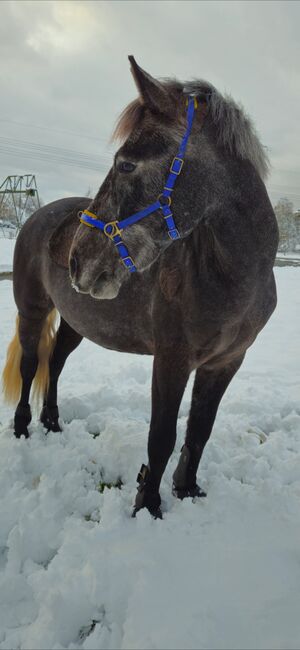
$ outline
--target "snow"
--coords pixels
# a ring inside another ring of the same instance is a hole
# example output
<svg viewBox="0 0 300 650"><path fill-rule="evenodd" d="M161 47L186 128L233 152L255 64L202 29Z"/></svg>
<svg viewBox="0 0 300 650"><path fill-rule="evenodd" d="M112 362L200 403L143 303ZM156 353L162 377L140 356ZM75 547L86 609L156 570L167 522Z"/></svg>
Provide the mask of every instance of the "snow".
<svg viewBox="0 0 300 650"><path fill-rule="evenodd" d="M300 252L298 251L288 252L278 251L277 257L280 258L290 260L288 259L300 260Z"/></svg>
<svg viewBox="0 0 300 650"><path fill-rule="evenodd" d="M163 521L154 521L145 510L132 520L131 511L136 489L136 474L145 461L150 411L151 358L109 352L84 341L69 359L60 381L59 400L64 433L46 435L35 417L30 427L30 441L14 439L11 427L12 409L0 402L0 649L91 649L248 648L299 649L300 643L299 591L300 577L300 498L299 317L300 313L299 268L283 267L276 269L279 302L277 310L248 353L245 362L230 385L219 410L211 439L206 448L199 473L200 483L209 494L205 500L178 502L171 494L171 479L182 444L192 385L190 381L180 409L177 444L162 481ZM0 282L1 335L0 366L4 363L5 351L12 334L15 311L10 280ZM121 478L124 486L99 490L100 482L115 483Z"/></svg>
<svg viewBox="0 0 300 650"><path fill-rule="evenodd" d="M0 235L0 274L12 271L12 264L14 248L16 240L7 238Z"/></svg>

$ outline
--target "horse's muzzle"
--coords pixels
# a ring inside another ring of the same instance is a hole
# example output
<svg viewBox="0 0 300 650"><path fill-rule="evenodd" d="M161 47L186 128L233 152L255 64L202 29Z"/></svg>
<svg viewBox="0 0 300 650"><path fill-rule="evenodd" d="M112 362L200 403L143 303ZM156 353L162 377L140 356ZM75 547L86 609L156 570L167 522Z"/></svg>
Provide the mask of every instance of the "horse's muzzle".
<svg viewBox="0 0 300 650"><path fill-rule="evenodd" d="M104 269L99 275L93 285L90 291L91 296L96 299L114 299L118 295L120 287L120 283L115 276L115 275Z"/></svg>

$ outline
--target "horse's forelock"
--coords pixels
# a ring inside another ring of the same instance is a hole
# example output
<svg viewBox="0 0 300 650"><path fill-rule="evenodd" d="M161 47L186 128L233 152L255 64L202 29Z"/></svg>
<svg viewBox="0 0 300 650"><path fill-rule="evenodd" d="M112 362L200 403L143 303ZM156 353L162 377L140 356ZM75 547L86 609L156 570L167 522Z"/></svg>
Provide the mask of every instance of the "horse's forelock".
<svg viewBox="0 0 300 650"><path fill-rule="evenodd" d="M123 142L130 136L132 132L140 126L144 113L145 107L141 101L139 97L130 103L123 111L120 116L118 120L112 136L112 141L118 141Z"/></svg>

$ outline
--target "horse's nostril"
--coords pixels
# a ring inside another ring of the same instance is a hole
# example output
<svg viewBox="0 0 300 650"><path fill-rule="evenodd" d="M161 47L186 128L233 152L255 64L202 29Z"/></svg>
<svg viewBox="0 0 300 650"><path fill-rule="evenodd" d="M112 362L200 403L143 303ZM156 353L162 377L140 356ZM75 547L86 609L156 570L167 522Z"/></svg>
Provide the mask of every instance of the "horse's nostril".
<svg viewBox="0 0 300 650"><path fill-rule="evenodd" d="M93 288L97 290L101 290L106 286L109 284L113 277L113 276L109 271L105 270L102 270L97 277L96 281L94 283Z"/></svg>
<svg viewBox="0 0 300 650"><path fill-rule="evenodd" d="M70 259L69 265L70 269L70 273L73 278L75 277L78 266L78 264L76 256L73 254Z"/></svg>

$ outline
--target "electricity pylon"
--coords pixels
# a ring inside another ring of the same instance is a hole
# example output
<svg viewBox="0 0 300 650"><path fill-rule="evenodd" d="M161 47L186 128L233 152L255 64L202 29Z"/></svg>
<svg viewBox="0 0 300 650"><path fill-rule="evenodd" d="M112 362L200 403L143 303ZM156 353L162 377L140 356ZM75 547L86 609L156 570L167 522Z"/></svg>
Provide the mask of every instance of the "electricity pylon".
<svg viewBox="0 0 300 650"><path fill-rule="evenodd" d="M20 229L29 214L33 212L40 207L40 202L35 175L29 174L21 175L13 175L7 176L0 186L0 218L11 222L16 225L17 230L21 230Z"/></svg>

